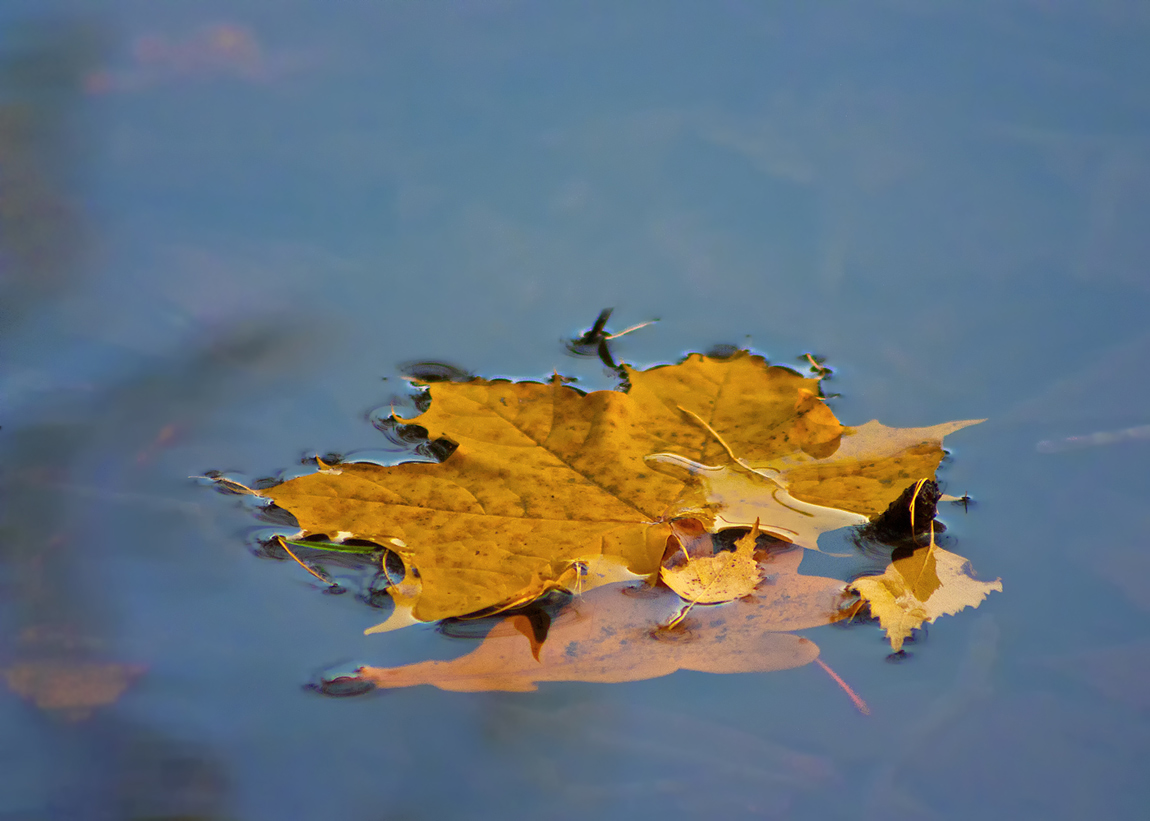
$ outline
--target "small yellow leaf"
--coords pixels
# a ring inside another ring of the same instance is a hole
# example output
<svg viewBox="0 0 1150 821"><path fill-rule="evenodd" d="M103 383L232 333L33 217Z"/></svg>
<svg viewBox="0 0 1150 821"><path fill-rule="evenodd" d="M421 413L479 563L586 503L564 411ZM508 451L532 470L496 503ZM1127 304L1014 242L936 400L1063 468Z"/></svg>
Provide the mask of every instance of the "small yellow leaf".
<svg viewBox="0 0 1150 821"><path fill-rule="evenodd" d="M1002 591L1001 581L983 582L974 579L969 561L935 545L932 531L930 544L914 551L911 555L892 562L882 575L857 579L851 586L867 604L886 632L893 651L898 652L913 630L944 615L952 615L967 607L977 607L991 591Z"/></svg>
<svg viewBox="0 0 1150 821"><path fill-rule="evenodd" d="M683 599L699 604L714 604L732 601L751 594L762 579L761 569L753 556L756 538L760 531L756 520L755 527L737 541L735 551L721 551L715 555L693 558L688 555L685 565L669 567L665 565L661 567L661 579Z"/></svg>

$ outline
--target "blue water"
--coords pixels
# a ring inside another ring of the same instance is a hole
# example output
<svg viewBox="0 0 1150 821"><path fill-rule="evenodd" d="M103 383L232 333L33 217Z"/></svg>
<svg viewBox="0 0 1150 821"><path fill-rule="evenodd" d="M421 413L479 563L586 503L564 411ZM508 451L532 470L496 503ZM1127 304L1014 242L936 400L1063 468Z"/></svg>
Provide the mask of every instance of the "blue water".
<svg viewBox="0 0 1150 821"><path fill-rule="evenodd" d="M71 718L0 691L0 819L211 818L1024 818L1138 817L1149 796L1142 765L1150 754L1149 666L1146 439L1040 453L1038 442L1150 424L1150 90L1150 13L1135 1L778 7L752 3L455 3L153 2L54 3L8 0L0 11L0 196L24 205L0 214L0 516L0 668L38 657L97 659L147 668L113 705ZM324 668L363 662L390 665L457 655L472 645L420 628L364 638L378 615L350 596L325 596L298 566L256 559L245 547L251 512L186 478L214 468L261 476L298 465L301 455L383 447L366 415L403 391L398 363L440 359L488 376L576 375L587 388L611 384L596 361L572 359L562 344L609 305L615 326L662 320L617 342L616 356L642 367L721 343L749 345L782 363L814 350L835 369L833 406L843 422L914 426L985 416L990 421L951 436L940 480L976 505L941 509L956 550L1005 587L976 610L937 621L904 664L889 664L876 628L810 631L827 662L871 704L867 717L817 668L728 677L689 673L625 685L549 684L532 694L451 694L425 687L336 701L303 689Z"/></svg>

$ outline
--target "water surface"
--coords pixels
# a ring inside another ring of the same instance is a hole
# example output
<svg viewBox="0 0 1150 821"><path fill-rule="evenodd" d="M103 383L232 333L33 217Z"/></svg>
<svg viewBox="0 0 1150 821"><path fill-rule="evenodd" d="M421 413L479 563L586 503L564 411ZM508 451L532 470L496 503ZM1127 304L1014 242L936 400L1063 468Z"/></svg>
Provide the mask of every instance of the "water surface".
<svg viewBox="0 0 1150 821"><path fill-rule="evenodd" d="M865 8L768 10L756 4L368 3L107 1L99 5L9 1L0 12L2 221L0 667L43 658L116 666L131 683L112 707L45 711L9 692L0 693L0 816L16 818L806 818L1134 817L1150 796L1141 765L1150 753L1145 529L1147 440L1125 435L1060 449L1039 444L1150 425L1147 243L1150 179L1149 14L1135 2L872 3ZM363 637L378 615L350 596L326 596L298 566L257 559L245 546L251 512L186 478L215 467L266 477L310 454L382 447L366 416L402 390L399 363L439 359L487 376L542 378L559 369L593 388L610 383L595 361L571 359L562 344L608 305L620 326L660 317L659 323L618 341L617 356L641 367L728 342L789 363L808 350L829 357L841 420L907 426L989 417L952 437L940 480L976 504L940 511L956 550L1005 587L976 610L938 621L903 664L889 664L877 628L812 631L826 659L872 706L866 717L818 669L723 677L690 672L632 685L546 684L533 694L451 694L428 688L329 700L302 687L331 666L453 657L471 645L424 629Z"/></svg>

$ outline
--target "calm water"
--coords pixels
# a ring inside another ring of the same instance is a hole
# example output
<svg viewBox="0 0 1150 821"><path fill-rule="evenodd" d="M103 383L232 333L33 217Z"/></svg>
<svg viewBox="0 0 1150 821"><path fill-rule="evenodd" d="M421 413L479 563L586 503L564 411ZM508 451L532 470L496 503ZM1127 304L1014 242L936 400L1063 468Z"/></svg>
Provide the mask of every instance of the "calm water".
<svg viewBox="0 0 1150 821"><path fill-rule="evenodd" d="M343 3L108 0L92 7L8 0L0 11L0 310L0 668L47 659L134 678L118 702L86 716L40 709L5 689L0 695L0 819L909 818L1136 817L1150 797L1144 773L1150 750L1147 438L1131 434L1038 448L1041 442L1150 425L1150 48L1150 14L1140 2L871 3L866 8L770 11L755 3ZM471 645L424 628L364 638L377 615L349 596L325 596L297 566L260 560L245 547L250 512L186 478L213 467L267 476L311 453L380 447L366 414L396 394L399 362L438 358L490 376L543 377L556 369L607 385L597 364L570 358L560 344L612 304L620 326L659 316L661 322L619 342L618 356L642 366L722 343L749 345L781 362L811 350L829 358L840 419L912 426L983 416L991 421L954 435L939 479L977 504L940 511L958 551L1006 588L975 611L938 621L904 664L888 664L877 628L813 630L825 658L872 706L865 718L819 669L731 677L689 673L626 685L551 684L532 694L450 694L424 687L337 701L302 689L325 667L455 656ZM71 688L95 698L110 684L93 674Z"/></svg>

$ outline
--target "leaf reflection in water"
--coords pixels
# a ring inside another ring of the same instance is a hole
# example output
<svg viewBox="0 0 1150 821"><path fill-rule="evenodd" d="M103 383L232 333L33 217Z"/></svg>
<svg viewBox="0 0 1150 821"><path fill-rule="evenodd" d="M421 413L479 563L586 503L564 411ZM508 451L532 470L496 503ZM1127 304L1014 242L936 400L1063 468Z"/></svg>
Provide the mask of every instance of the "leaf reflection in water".
<svg viewBox="0 0 1150 821"><path fill-rule="evenodd" d="M508 616L492 629L478 649L450 661L427 661L396 668L361 667L359 675L384 689L429 684L448 691L534 691L537 682L554 681L620 682L656 678L682 669L716 673L760 672L798 667L815 660L819 650L812 641L785 633L833 622L843 583L833 579L788 573L745 599L727 605L695 608L687 619L671 629L660 627L673 620L683 603L671 590L615 584L597 588L577 599L555 619L541 648L527 639L530 626L522 623L524 616Z"/></svg>

